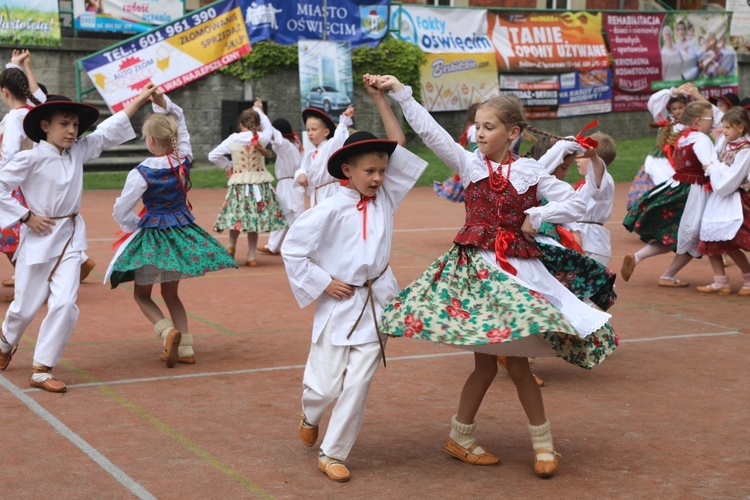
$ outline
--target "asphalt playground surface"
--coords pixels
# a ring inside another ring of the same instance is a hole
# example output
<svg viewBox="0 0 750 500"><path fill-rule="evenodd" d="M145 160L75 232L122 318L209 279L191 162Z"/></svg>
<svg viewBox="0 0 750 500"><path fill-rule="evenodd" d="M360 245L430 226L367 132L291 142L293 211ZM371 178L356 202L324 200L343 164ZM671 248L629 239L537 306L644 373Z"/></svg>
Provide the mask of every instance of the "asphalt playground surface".
<svg viewBox="0 0 750 500"><path fill-rule="evenodd" d="M259 255L259 267L224 271L181 282L180 295L190 315L190 332L195 335L196 364L168 369L159 359L161 344L132 299L132 288L124 284L114 291L101 283L117 228L110 215L117 191L86 191L81 212L87 223L90 255L98 264L79 292L80 320L55 375L69 385L65 395L47 393L28 387L34 344L45 309L31 323L8 370L0 372L0 412L2 423L0 498L321 498L750 498L750 410L750 297L707 295L696 292L694 285L710 283L712 275L707 258L690 263L678 276L693 285L684 289L658 288L655 282L672 257L668 254L641 263L628 283L618 278L612 324L622 341L616 353L590 372L555 358L537 359L533 371L546 381L542 391L561 463L557 476L545 481L532 475L533 456L525 418L510 380L500 372L477 415L479 444L502 459L500 466L475 467L451 458L443 450L462 385L474 366L469 353L417 340L392 338L388 343L388 368L380 367L372 383L364 424L347 463L353 479L344 485L332 482L316 468L317 448L304 448L297 435L302 375L309 347L313 308L299 310L291 293L280 257ZM403 287L448 248L463 219L463 207L437 198L430 188L417 188L408 195L397 214L391 264ZM640 248L640 241L621 227L628 185L619 184L612 222L613 268L618 273L624 255ZM209 231L226 192L222 189L191 190L190 197L198 223ZM741 285L740 272L735 265L727 269L735 293ZM239 239L236 259L243 264L247 241ZM0 264L0 278L12 275L5 259Z"/></svg>

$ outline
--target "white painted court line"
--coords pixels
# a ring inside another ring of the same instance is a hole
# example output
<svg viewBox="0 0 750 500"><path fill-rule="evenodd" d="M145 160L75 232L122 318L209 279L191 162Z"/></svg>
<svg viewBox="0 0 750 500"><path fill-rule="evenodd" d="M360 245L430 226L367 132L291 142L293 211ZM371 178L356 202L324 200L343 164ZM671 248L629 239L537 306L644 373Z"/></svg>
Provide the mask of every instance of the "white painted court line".
<svg viewBox="0 0 750 500"><path fill-rule="evenodd" d="M278 371L283 371L304 369L305 365L289 365L285 366L258 368L218 372L196 373L154 377L85 383L68 385L69 388L76 388L121 385L150 382L196 378L237 375ZM730 336L744 333L736 330L720 332L687 334L668 336L628 339L621 339L620 343L633 343L692 338ZM396 361L422 359L431 359L467 355L472 355L470 351L458 351L446 353L413 355L387 358L389 362ZM30 388L22 392L35 392L41 390Z"/></svg>
<svg viewBox="0 0 750 500"><path fill-rule="evenodd" d="M22 391L5 377L0 374L0 384L4 387L64 437L77 447L86 455L108 473L134 495L141 499L151 499L156 500L156 497L116 466L103 455L33 399Z"/></svg>

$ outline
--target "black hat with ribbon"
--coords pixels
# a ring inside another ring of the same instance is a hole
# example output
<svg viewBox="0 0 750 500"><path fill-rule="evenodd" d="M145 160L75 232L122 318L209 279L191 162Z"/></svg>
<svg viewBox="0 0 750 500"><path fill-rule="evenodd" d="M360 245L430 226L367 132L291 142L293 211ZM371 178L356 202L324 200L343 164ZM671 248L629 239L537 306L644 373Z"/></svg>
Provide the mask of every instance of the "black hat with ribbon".
<svg viewBox="0 0 750 500"><path fill-rule="evenodd" d="M328 114L321 110L313 107L308 107L302 111L302 116L303 122L307 123L306 122L308 118L313 117L317 118L323 121L323 122L328 129L327 139L332 138L335 132L336 125L332 118Z"/></svg>
<svg viewBox="0 0 750 500"><path fill-rule="evenodd" d="M740 103L740 99L738 95L732 92L728 92L718 97L709 98L709 102L714 105L721 101L732 107L738 106Z"/></svg>
<svg viewBox="0 0 750 500"><path fill-rule="evenodd" d="M41 120L49 121L53 115L57 112L76 114L79 120L78 133L78 138L96 123L100 114L99 110L95 107L88 104L73 101L67 97L60 95L49 95L45 102L32 108L27 114L23 123L24 131L29 138L36 143L46 139L47 135L42 129L41 124Z"/></svg>
<svg viewBox="0 0 750 500"><path fill-rule="evenodd" d="M339 149L329 158L327 167L330 175L339 179L347 179L342 170L342 165L348 161L352 156L371 152L381 152L385 153L390 157L397 147L398 143L394 141L379 139L370 132L362 131L357 131L349 136L344 143L344 145Z"/></svg>
<svg viewBox="0 0 750 500"><path fill-rule="evenodd" d="M737 106L741 107L750 112L750 97L745 97L747 98L744 98L739 102Z"/></svg>

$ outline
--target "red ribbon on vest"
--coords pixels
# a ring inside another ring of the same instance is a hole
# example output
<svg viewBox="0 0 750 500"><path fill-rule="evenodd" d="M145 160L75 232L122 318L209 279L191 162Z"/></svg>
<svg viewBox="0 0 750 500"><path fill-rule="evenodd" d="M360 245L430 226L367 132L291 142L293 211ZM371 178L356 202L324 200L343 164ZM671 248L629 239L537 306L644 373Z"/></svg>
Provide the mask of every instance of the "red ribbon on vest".
<svg viewBox="0 0 750 500"><path fill-rule="evenodd" d="M560 226L554 226L560 238L561 244L565 247L573 250L579 253L583 254L585 252L575 239L572 232Z"/></svg>
<svg viewBox="0 0 750 500"><path fill-rule="evenodd" d="M495 241L494 249L497 262L502 269L512 275L517 275L517 270L510 264L505 255L507 250L512 242L515 240L515 234L507 231L499 230L498 231Z"/></svg>
<svg viewBox="0 0 750 500"><path fill-rule="evenodd" d="M586 125L575 135L575 139L583 148L587 149L595 149L598 145L597 141L589 137L585 137L581 134L586 131L599 125L599 120L595 119Z"/></svg>
<svg viewBox="0 0 750 500"><path fill-rule="evenodd" d="M125 233L121 230L117 230L114 236L123 235L112 244L112 249L117 250L134 232L129 232ZM148 212L144 205L138 215L139 220L143 216Z"/></svg>
<svg viewBox="0 0 750 500"><path fill-rule="evenodd" d="M367 202L376 200L376 196L367 197L367 196L361 195L361 199L359 201L356 206L357 210L363 212L363 239L366 239L366 230L367 208Z"/></svg>

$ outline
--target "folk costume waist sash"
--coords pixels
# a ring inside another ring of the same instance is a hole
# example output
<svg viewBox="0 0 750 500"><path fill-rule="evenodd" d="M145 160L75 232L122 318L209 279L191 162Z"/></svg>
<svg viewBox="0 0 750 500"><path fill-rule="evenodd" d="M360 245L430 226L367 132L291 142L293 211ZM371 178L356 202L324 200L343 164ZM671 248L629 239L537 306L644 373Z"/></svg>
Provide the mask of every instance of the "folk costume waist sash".
<svg viewBox="0 0 750 500"><path fill-rule="evenodd" d="M373 317L374 323L384 367L386 366L386 360L383 341L379 330L378 319L375 308L374 296L373 294L372 287L373 283L379 279L387 270L389 266L386 265L385 269L375 278L367 280L364 284L357 286L354 288L367 287L367 295L364 302L363 307L350 331L347 335L347 339L349 339L356 329L369 303Z"/></svg>
<svg viewBox="0 0 750 500"><path fill-rule="evenodd" d="M72 214L63 216L59 216L47 217L48 219L57 220L65 219L69 218L72 219L73 229L70 236L63 247L62 251L48 277L48 282L51 282L53 276L60 264L65 254L65 253L75 234L76 224L76 219L78 214L77 212Z"/></svg>

